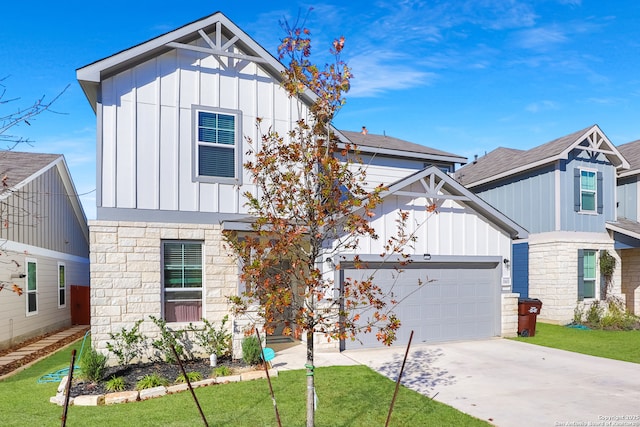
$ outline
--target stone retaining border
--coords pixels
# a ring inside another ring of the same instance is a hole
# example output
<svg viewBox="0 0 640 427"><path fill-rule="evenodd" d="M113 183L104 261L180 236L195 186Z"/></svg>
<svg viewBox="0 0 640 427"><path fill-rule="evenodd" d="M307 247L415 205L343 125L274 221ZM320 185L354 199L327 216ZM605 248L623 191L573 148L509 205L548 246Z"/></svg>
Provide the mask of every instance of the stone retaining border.
<svg viewBox="0 0 640 427"><path fill-rule="evenodd" d="M166 387L162 386L136 391L128 391L108 393L103 395L82 395L69 399L69 405L82 406L98 406L132 402L146 400L151 398L155 398L188 390L188 384L182 383ZM233 382L248 381L259 379L266 379L266 371L250 371L238 375L210 378L191 383L193 389L218 384L225 384ZM58 387L56 396L50 397L50 402L62 406L64 402L65 385L68 380L66 375ZM269 377L278 377L278 369L273 368L269 370Z"/></svg>

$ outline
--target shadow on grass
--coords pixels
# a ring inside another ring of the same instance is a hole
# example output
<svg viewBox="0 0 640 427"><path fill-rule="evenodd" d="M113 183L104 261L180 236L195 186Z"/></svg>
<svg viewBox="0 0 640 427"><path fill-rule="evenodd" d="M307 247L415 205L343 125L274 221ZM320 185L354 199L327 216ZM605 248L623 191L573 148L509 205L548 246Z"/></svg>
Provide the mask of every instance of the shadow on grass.
<svg viewBox="0 0 640 427"><path fill-rule="evenodd" d="M431 396L437 387L451 385L455 383L455 377L445 369L434 366L434 362L443 355L442 349L437 348L435 349L422 349L410 352L406 362L401 383L403 385L426 396ZM392 360L378 367L373 367L376 371L389 378L393 381L396 381L402 365L404 354L394 354Z"/></svg>

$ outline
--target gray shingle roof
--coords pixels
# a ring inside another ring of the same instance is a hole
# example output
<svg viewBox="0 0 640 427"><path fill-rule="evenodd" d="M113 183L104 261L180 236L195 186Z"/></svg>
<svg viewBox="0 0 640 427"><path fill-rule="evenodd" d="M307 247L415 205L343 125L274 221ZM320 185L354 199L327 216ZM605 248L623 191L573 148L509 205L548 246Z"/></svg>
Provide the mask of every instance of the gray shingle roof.
<svg viewBox="0 0 640 427"><path fill-rule="evenodd" d="M385 135L378 135L369 133L365 135L360 132L348 131L338 131L361 148L366 147L377 149L385 149L397 151L402 151L440 157L454 158L456 163L466 163L467 159L465 157L407 141Z"/></svg>
<svg viewBox="0 0 640 427"><path fill-rule="evenodd" d="M578 131L551 141L528 150L519 150L501 147L492 151L486 155L477 159L477 161L470 163L458 170L456 174L456 179L464 185L470 185L496 177L507 173L526 170L530 167L533 168L543 164L545 160L553 161L566 150L574 144L588 131L598 125L593 125Z"/></svg>
<svg viewBox="0 0 640 427"><path fill-rule="evenodd" d="M61 157L59 154L49 154L9 151L0 151L0 180L6 176L6 184L10 187L17 185Z"/></svg>
<svg viewBox="0 0 640 427"><path fill-rule="evenodd" d="M625 144L620 145L617 147L619 151L629 163L630 166L629 171L623 172L625 173L621 174L626 176L636 174L640 172L640 140L636 140Z"/></svg>
<svg viewBox="0 0 640 427"><path fill-rule="evenodd" d="M608 229L611 229L634 238L638 238L640 235L640 224L636 221L631 220L622 218L619 218L615 221L608 221L606 224Z"/></svg>

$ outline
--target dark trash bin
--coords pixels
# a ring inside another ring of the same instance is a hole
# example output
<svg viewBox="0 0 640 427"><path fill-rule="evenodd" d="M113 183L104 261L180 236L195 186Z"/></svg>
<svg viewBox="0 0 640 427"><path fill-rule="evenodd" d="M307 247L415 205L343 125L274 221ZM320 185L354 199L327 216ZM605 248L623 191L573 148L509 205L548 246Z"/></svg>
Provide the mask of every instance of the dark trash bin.
<svg viewBox="0 0 640 427"><path fill-rule="evenodd" d="M535 335L537 316L540 312L543 303L538 299L528 298L518 298L518 335L524 337L536 336Z"/></svg>

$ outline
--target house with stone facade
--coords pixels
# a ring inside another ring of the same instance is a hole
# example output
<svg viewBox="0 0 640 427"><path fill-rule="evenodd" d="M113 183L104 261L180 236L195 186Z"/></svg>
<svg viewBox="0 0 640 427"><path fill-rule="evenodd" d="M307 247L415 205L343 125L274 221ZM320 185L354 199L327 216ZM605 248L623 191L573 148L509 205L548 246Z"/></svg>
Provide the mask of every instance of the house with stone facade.
<svg viewBox="0 0 640 427"><path fill-rule="evenodd" d="M0 175L2 182L0 193L0 286L5 289L0 294L0 349L6 348L38 335L66 327L74 323L88 323L89 298L89 233L85 215L63 156L58 154L49 154L2 151L0 155ZM22 295L10 291L13 286L21 287Z"/></svg>
<svg viewBox="0 0 640 427"><path fill-rule="evenodd" d="M224 233L247 233L249 219L242 193L256 190L242 165L250 158L245 145L247 137L260 140L256 120L285 136L299 118L306 117L313 94L291 99L280 85L283 65L220 12L199 20L78 69L76 75L97 118L97 219L90 222L91 258L92 344L105 353L109 335L151 315L165 319L171 327L179 328L204 318L216 323L229 313L228 297L239 293L239 263L225 247ZM398 209L412 209L412 224L423 224L411 272L430 276L437 285L427 286L405 311L407 322L428 323L418 341L459 339L516 334L516 295L512 294L509 263L512 240L526 237L525 230L458 184L450 175L466 158L385 135L334 130L341 142L356 142L366 166L369 185L391 185L375 218L381 228L395 222ZM236 353L248 320L231 317ZM333 275L337 283L354 270L336 270L333 262L323 262L326 275ZM361 254L380 254L375 242L363 242ZM157 332L153 324L144 322L141 331L149 336ZM438 205L438 213L425 218L426 205Z"/></svg>
<svg viewBox="0 0 640 427"><path fill-rule="evenodd" d="M607 228L615 240L615 247L620 256L621 262L621 285L627 309L636 315L640 315L640 192L640 139L618 146L619 151L629 163L629 169L619 171L617 179L617 220L606 223Z"/></svg>
<svg viewBox="0 0 640 427"><path fill-rule="evenodd" d="M529 231L529 238L514 245L513 268L513 290L521 295L540 299L543 303L540 319L563 324L571 321L578 303L588 303L604 298L606 292L621 297L625 291L621 275L625 267L615 269L610 289L605 289L606 282L599 272L599 258L605 251L614 256L620 266L622 253L618 250L617 235L611 228L616 219L617 211L616 182L629 168L630 164L596 124L529 150L498 148L457 170L456 179L483 199Z"/></svg>

